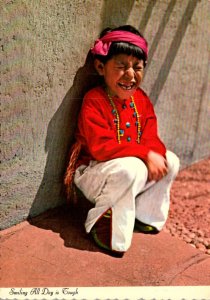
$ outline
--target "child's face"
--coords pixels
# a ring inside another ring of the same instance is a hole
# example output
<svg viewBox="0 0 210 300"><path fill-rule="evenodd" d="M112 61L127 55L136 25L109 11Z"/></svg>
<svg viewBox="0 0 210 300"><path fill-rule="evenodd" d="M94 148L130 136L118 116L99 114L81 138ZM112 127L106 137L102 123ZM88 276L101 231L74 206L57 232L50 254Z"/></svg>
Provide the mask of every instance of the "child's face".
<svg viewBox="0 0 210 300"><path fill-rule="evenodd" d="M123 54L119 54L114 56L104 64L99 61L95 63L96 68L100 75L103 75L106 84L109 92L111 96L118 96L121 100L129 98L133 95L135 91L142 81L144 68L144 64L143 60L141 60L131 55Z"/></svg>

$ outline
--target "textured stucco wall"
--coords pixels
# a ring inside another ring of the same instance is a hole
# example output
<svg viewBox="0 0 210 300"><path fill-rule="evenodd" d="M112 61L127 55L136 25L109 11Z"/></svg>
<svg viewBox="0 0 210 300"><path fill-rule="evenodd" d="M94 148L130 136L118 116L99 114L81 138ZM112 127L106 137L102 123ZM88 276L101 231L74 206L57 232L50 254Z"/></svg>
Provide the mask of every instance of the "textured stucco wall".
<svg viewBox="0 0 210 300"><path fill-rule="evenodd" d="M143 32L150 45L149 63L144 79L143 86L155 105L160 127L160 133L168 148L172 149L181 157L182 167L209 155L210 143L209 139L210 133L208 121L210 113L209 94L209 73L208 69L209 57L209 1L181 0L142 1L82 0L10 0L0 1L1 51L1 92L2 122L1 171L2 175L1 196L1 229L25 219L29 215L36 215L47 209L61 204L64 200L62 196L61 185L67 152L74 132L76 119L82 96L87 88L94 83L95 74L90 65L85 62L88 50L99 33L106 26L118 26L126 23L133 25Z"/></svg>

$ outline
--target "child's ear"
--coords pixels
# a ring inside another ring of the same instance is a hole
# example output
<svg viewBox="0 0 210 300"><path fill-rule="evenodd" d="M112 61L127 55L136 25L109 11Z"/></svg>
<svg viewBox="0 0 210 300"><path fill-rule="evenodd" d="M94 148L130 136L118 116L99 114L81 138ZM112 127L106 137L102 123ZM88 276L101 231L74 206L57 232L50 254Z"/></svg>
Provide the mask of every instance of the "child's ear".
<svg viewBox="0 0 210 300"><path fill-rule="evenodd" d="M96 59L94 61L94 66L99 75L103 76L104 74L104 65L100 60Z"/></svg>

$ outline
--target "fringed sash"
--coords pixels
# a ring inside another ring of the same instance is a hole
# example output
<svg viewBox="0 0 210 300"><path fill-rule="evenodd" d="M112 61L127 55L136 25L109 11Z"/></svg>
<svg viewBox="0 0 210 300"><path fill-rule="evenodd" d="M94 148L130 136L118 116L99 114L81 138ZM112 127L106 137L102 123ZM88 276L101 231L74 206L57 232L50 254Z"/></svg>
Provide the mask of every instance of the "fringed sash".
<svg viewBox="0 0 210 300"><path fill-rule="evenodd" d="M68 165L64 178L64 183L66 190L67 203L68 201L69 203L72 199L74 203L75 202L77 201L76 193L76 189L74 183L74 176L76 168L76 164L81 150L81 143L79 142L75 142L71 148L70 153L70 157Z"/></svg>

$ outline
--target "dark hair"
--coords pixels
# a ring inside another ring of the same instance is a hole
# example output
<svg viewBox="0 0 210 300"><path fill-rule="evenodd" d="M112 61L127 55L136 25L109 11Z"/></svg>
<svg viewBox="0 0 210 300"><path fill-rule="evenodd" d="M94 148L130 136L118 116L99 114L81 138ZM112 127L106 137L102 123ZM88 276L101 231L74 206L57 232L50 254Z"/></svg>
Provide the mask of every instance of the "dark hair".
<svg viewBox="0 0 210 300"><path fill-rule="evenodd" d="M95 58L99 59L104 64L115 55L119 54L123 54L132 55L144 61L144 65L146 65L146 55L144 51L142 49L135 45L128 42L113 42L110 47L108 55L104 56L100 55L95 55ZM143 36L137 29L130 25L123 25L125 26L120 26L116 28L112 29L108 27L103 30L100 35L99 38L101 38L106 34L113 31L120 30L131 32L144 38Z"/></svg>

